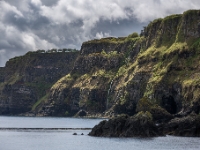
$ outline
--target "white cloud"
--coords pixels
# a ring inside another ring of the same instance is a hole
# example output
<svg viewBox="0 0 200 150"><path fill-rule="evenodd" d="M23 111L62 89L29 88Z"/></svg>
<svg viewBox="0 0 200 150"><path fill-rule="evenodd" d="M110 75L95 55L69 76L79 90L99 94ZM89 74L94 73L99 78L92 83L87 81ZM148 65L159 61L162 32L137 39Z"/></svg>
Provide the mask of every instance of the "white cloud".
<svg viewBox="0 0 200 150"><path fill-rule="evenodd" d="M0 54L4 54L6 52L5 49L1 49L0 52Z"/></svg>
<svg viewBox="0 0 200 150"><path fill-rule="evenodd" d="M84 25L91 27L93 27L96 22L101 18L107 20L115 20L128 18L127 14L126 13L123 8L121 8L119 4L114 2L113 0L109 1L101 0L103 1L85 0L60 0L57 4L56 6L50 7L44 6L46 5L41 6L41 12L40 10L41 15L42 15L49 18L54 22L65 23L71 23L79 19L83 20L84 21Z"/></svg>
<svg viewBox="0 0 200 150"><path fill-rule="evenodd" d="M18 1L12 0L4 0L0 2L0 11L1 9L0 18L0 53L1 59L0 66L5 65L5 59L2 62L2 58L8 58L12 57L15 55L20 55L25 53L30 50L47 49L55 47L62 48L66 47L71 48L80 48L82 42L91 39L112 36L124 36L135 31L134 27L138 26L138 22L142 23L143 22L147 23L156 18L164 17L171 14L180 13L189 9L200 9L200 0L98 0L55 0L22 0ZM139 27L136 29L139 30Z"/></svg>
<svg viewBox="0 0 200 150"><path fill-rule="evenodd" d="M110 37L111 36L110 33L97 32L95 38L99 39L107 37Z"/></svg>
<svg viewBox="0 0 200 150"><path fill-rule="evenodd" d="M200 1L198 0L189 0L191 1L183 0L148 0L148 3L147 0L143 0L137 1L138 0L133 0L131 4L133 12L133 16L135 16L139 21L144 22L150 21L157 18L162 18L168 15L173 14L179 14L189 9L199 9L200 5Z"/></svg>
<svg viewBox="0 0 200 150"><path fill-rule="evenodd" d="M1 9L0 18L1 20L4 19L5 15L8 13L12 13L17 17L23 17L23 14L14 6L9 5L9 4L4 1L0 1L0 11Z"/></svg>
<svg viewBox="0 0 200 150"><path fill-rule="evenodd" d="M43 3L39 0L31 0L31 3L37 6L41 6L42 4Z"/></svg>
<svg viewBox="0 0 200 150"><path fill-rule="evenodd" d="M96 33L96 38L99 39L104 37L103 33L102 32L98 33L100 32Z"/></svg>

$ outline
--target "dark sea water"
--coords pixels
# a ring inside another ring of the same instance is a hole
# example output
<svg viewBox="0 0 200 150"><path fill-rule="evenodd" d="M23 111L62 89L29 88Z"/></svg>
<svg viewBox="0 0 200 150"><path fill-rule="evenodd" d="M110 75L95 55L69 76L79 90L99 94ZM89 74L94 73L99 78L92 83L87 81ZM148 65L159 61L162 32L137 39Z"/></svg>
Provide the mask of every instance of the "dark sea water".
<svg viewBox="0 0 200 150"><path fill-rule="evenodd" d="M176 137L171 136L152 138L107 138L91 137L87 135L91 130L0 130L0 150L132 150L184 150L182 149L191 150L200 150L200 138ZM51 118L29 117L0 117L0 128L6 127L7 128L90 128L101 121L101 119L87 119L65 118ZM72 135L75 131L78 135ZM85 135L81 135L82 132Z"/></svg>

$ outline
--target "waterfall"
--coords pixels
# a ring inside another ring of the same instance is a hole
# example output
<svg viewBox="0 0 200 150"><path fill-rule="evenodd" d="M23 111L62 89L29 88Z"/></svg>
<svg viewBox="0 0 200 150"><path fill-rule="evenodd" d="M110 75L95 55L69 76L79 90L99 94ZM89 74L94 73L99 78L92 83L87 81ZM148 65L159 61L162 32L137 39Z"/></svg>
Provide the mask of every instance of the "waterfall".
<svg viewBox="0 0 200 150"><path fill-rule="evenodd" d="M108 108L109 96L112 86L114 79L112 79L110 83L110 84L107 94L108 92L107 96L106 105L106 111Z"/></svg>

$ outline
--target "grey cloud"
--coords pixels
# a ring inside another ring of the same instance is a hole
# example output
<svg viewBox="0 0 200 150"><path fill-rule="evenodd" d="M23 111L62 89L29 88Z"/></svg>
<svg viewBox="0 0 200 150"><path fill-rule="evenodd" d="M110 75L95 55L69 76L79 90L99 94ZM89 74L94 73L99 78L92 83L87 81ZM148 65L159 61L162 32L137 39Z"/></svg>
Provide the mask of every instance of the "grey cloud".
<svg viewBox="0 0 200 150"><path fill-rule="evenodd" d="M100 21L95 25L97 26L93 28L91 32L93 35L98 32L101 31L104 33L110 33L111 35L116 37L127 36L132 33L135 32L141 33L140 32L144 25L145 26L148 24L144 23L140 23L135 19L134 18L130 20L126 19L124 19L120 21L112 21L114 22L106 21Z"/></svg>
<svg viewBox="0 0 200 150"><path fill-rule="evenodd" d="M181 13L188 9L198 9L200 6L200 0L192 0L188 1L182 0L127 0L120 1L112 0L103 0L99 1L93 0L22 0L18 1L14 0L4 0L0 2L1 15L0 13L0 33L1 31L0 40L0 66L4 66L6 60L12 57L23 54L31 50L57 48L75 48L79 49L83 41L95 38L109 36L126 36L134 32L140 32L143 26L147 25L148 22L156 18L163 17L170 14L177 13Z"/></svg>
<svg viewBox="0 0 200 150"><path fill-rule="evenodd" d="M42 3L47 6L51 6L50 7L57 4L58 0L42 0Z"/></svg>

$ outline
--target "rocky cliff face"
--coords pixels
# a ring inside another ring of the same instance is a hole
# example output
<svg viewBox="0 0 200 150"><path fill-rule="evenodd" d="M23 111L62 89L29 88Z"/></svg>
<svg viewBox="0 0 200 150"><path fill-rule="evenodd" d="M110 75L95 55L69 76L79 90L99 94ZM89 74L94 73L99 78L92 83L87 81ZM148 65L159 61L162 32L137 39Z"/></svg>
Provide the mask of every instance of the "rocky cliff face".
<svg viewBox="0 0 200 150"><path fill-rule="evenodd" d="M113 78L115 77L119 69L125 63L126 59L125 53L120 52L127 50L131 51L130 42L133 46L136 41L135 39L130 39L126 41L116 38L105 38L107 39L96 40L83 43L80 54L75 62L71 73L62 78L51 88L48 99L41 109L39 107L39 114L44 115L50 115L63 114L72 116L76 113L81 109L83 109L88 112L92 115L98 113L102 113L106 111L110 105L109 99L108 96L112 91ZM88 45L91 47L97 46L98 47L89 53L88 55L86 51ZM112 46L121 47L125 47L122 49L113 49L112 51L108 45L109 41ZM55 112L55 108L65 107L61 109ZM131 56L134 57L134 54ZM106 40L106 44L104 43ZM127 55L129 55L129 51ZM112 96L112 94L109 95Z"/></svg>
<svg viewBox="0 0 200 150"><path fill-rule="evenodd" d="M0 114L11 114L15 115L21 113L27 112L32 110L38 103L44 99L44 97L50 88L58 79L67 74L72 70L74 62L79 54L77 52L55 53L46 53L28 52L26 55L14 58L9 60L6 64L5 68L0 68Z"/></svg>
<svg viewBox="0 0 200 150"><path fill-rule="evenodd" d="M80 110L85 110L88 116L111 116L123 113L132 115L139 111L143 111L147 110L151 112L156 111L158 106L165 110L170 114L186 115L192 112L199 113L199 77L199 59L200 14L200 10L190 10L181 15L175 15L169 16L163 19L157 19L151 22L144 30L143 36L132 38L130 36L125 38L106 38L98 40L94 40L83 43L80 54L75 63L72 72L59 80L51 89L47 100L39 110L39 114L49 115L59 113L54 111L57 108L65 106L59 114L73 115Z"/></svg>
<svg viewBox="0 0 200 150"><path fill-rule="evenodd" d="M5 74L5 68L4 67L0 67L0 82L4 82Z"/></svg>
<svg viewBox="0 0 200 150"><path fill-rule="evenodd" d="M200 10L189 10L180 15L174 15L152 21L144 30L140 37L131 36L120 38L106 38L84 42L79 53L68 54L64 55L60 54L28 54L23 57L12 59L6 65L5 72L0 70L0 78L2 87L1 98L1 110L7 108L6 102L10 105L10 98L14 101L17 96L7 93L15 93L21 88L23 88L31 93L28 96L20 93L20 97L29 97L30 101L27 101L27 104L34 114L43 116L58 115L72 116L81 111L88 116L98 117L101 116L111 117L120 114L124 114L133 115L140 111L148 111L155 117L157 122L169 120L172 116L185 116L193 112L198 114L200 107L200 90L199 86L200 56Z"/></svg>

